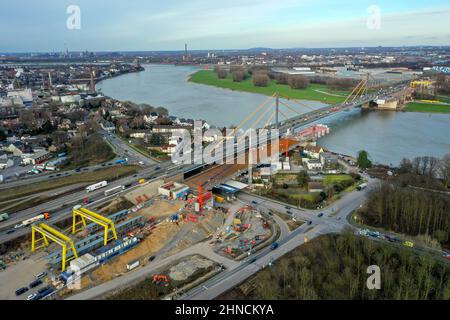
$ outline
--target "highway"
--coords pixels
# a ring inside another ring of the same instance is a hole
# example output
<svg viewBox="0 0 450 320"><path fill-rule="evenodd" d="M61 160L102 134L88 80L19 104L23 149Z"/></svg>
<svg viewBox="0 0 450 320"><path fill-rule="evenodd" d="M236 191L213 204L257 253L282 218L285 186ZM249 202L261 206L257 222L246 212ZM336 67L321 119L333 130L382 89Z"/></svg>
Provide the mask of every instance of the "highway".
<svg viewBox="0 0 450 320"><path fill-rule="evenodd" d="M38 182L47 181L59 177L65 177L90 172L107 167L116 166L115 160L128 158L128 164L139 164L147 166L157 163L156 161L149 158L133 149L121 139L114 134L110 134L104 131L99 131L105 141L112 147L116 155L114 159L105 163L71 170L50 172L47 171L37 175L28 175L16 180L10 180L6 181L0 185L0 190Z"/></svg>
<svg viewBox="0 0 450 320"><path fill-rule="evenodd" d="M0 229L0 243L6 242L18 237L22 236L30 232L30 227L18 229L11 233L15 225L26 219L45 212L51 212L52 218L47 222L52 223L60 221L70 216L71 212L70 208L78 204L82 204L84 198L88 197L91 203L97 201L110 199L118 194L107 197L103 196L106 188L102 188L93 192L88 193L84 190L70 194L37 206L23 210L12 215L10 219L2 223ZM158 165L153 165L146 168L134 175L118 179L108 184L108 189L122 185L130 185L134 187L138 185L138 180L142 178L149 180L153 180L182 173L191 168L197 166L174 166L172 163L169 162ZM124 192L129 192L131 188L127 188Z"/></svg>

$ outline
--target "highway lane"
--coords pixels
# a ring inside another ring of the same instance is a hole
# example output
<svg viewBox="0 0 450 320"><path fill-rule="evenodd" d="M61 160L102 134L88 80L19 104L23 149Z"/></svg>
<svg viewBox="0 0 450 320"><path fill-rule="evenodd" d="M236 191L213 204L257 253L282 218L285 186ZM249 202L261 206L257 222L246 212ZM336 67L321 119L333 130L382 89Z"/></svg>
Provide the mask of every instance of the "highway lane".
<svg viewBox="0 0 450 320"><path fill-rule="evenodd" d="M4 222L0 226L0 244L24 235L30 232L30 227L22 228L14 231L13 226L26 219L34 216L43 212L51 212L52 218L47 222L52 223L60 221L70 217L71 213L71 207L78 204L82 204L84 198L88 197L91 205L93 201L110 201L112 197L119 195L117 194L107 197L104 196L104 191L115 186L132 184L131 188L140 186L137 181L143 178L151 181L168 177L184 173L199 167L199 165L175 165L170 162L167 162L156 165L152 165L147 167L137 174L119 179L110 183L107 188L103 188L90 193L83 191L78 192L75 194L70 194L42 205L27 209L12 215L10 219ZM130 192L130 187L122 192Z"/></svg>

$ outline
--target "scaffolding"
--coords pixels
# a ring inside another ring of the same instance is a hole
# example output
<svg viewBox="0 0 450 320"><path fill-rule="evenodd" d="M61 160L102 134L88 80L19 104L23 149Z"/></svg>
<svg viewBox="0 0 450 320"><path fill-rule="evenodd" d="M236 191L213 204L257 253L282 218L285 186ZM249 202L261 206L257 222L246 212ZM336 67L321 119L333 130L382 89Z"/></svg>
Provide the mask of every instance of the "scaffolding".
<svg viewBox="0 0 450 320"><path fill-rule="evenodd" d="M118 239L114 222L112 220L92 211L85 208L78 209L73 209L72 220L73 220L72 227L72 235L83 230L87 227L86 219L104 228L104 246L106 246L109 241ZM112 236L109 238L109 234L111 230Z"/></svg>
<svg viewBox="0 0 450 320"><path fill-rule="evenodd" d="M31 253L35 252L35 250L49 246L49 240L53 241L62 247L62 261L61 263L62 267L62 271L65 271L67 262L78 257L77 251L76 251L73 240L69 237L65 235L61 232L43 223L37 225L32 225L32 244ZM72 253L71 258L67 258L68 254L71 249ZM36 233L40 234L42 238L38 239L36 238Z"/></svg>

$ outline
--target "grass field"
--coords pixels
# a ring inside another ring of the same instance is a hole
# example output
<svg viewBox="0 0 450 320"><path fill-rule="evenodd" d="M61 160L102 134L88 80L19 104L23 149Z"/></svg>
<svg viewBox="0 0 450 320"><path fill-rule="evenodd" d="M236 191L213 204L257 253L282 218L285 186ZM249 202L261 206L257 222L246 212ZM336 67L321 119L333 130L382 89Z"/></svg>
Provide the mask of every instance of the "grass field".
<svg viewBox="0 0 450 320"><path fill-rule="evenodd" d="M189 81L195 83L209 85L232 90L263 94L269 96L278 91L281 96L297 99L312 100L330 104L340 103L344 101L349 92L343 91L332 91L327 88L327 86L318 84L312 84L306 89L292 89L287 85L278 85L273 79L267 87L257 87L253 85L252 78L250 77L241 82L234 82L230 73L226 79L218 79L216 73L213 71L202 70L195 73L191 76Z"/></svg>
<svg viewBox="0 0 450 320"><path fill-rule="evenodd" d="M0 192L0 201L6 201L12 199L30 195L71 185L81 183L93 183L104 180L112 180L136 173L138 168L137 166L122 166L118 167L114 167L100 170L93 172L59 178L41 182L29 184L23 186L5 189Z"/></svg>
<svg viewBox="0 0 450 320"><path fill-rule="evenodd" d="M348 175L342 174L344 175L326 175L325 178L324 183L327 185L338 183L345 181L351 181L352 179L353 178L349 175Z"/></svg>
<svg viewBox="0 0 450 320"><path fill-rule="evenodd" d="M450 97L442 96L437 96L437 100L438 100L445 103L450 103Z"/></svg>
<svg viewBox="0 0 450 320"><path fill-rule="evenodd" d="M406 110L412 112L420 112L439 113L450 113L450 105L437 104L417 103L412 102L407 104Z"/></svg>

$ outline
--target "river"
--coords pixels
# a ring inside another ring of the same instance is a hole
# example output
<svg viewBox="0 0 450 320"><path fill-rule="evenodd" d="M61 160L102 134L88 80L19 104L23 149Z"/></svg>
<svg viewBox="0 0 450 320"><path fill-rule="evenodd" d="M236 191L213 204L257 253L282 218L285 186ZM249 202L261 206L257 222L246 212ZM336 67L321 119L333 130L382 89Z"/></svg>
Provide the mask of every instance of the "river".
<svg viewBox="0 0 450 320"><path fill-rule="evenodd" d="M330 150L355 156L359 150L367 150L373 161L380 163L397 165L403 157L410 157L428 155L440 157L450 152L450 114L434 114L380 111L358 111L344 112L321 121L331 127L331 134L321 139L319 143ZM145 103L155 106L161 106L167 108L171 114L179 117L206 120L210 125L221 126L237 125L268 98L262 95L228 90L186 82L189 75L200 68L193 66L151 65L143 65L147 69L143 72L128 74L105 80L97 85L105 95L121 100L128 100L137 103ZM321 103L309 101L308 105L313 108L321 107ZM287 117L293 116L293 112L283 109ZM261 123L270 115L266 114Z"/></svg>

